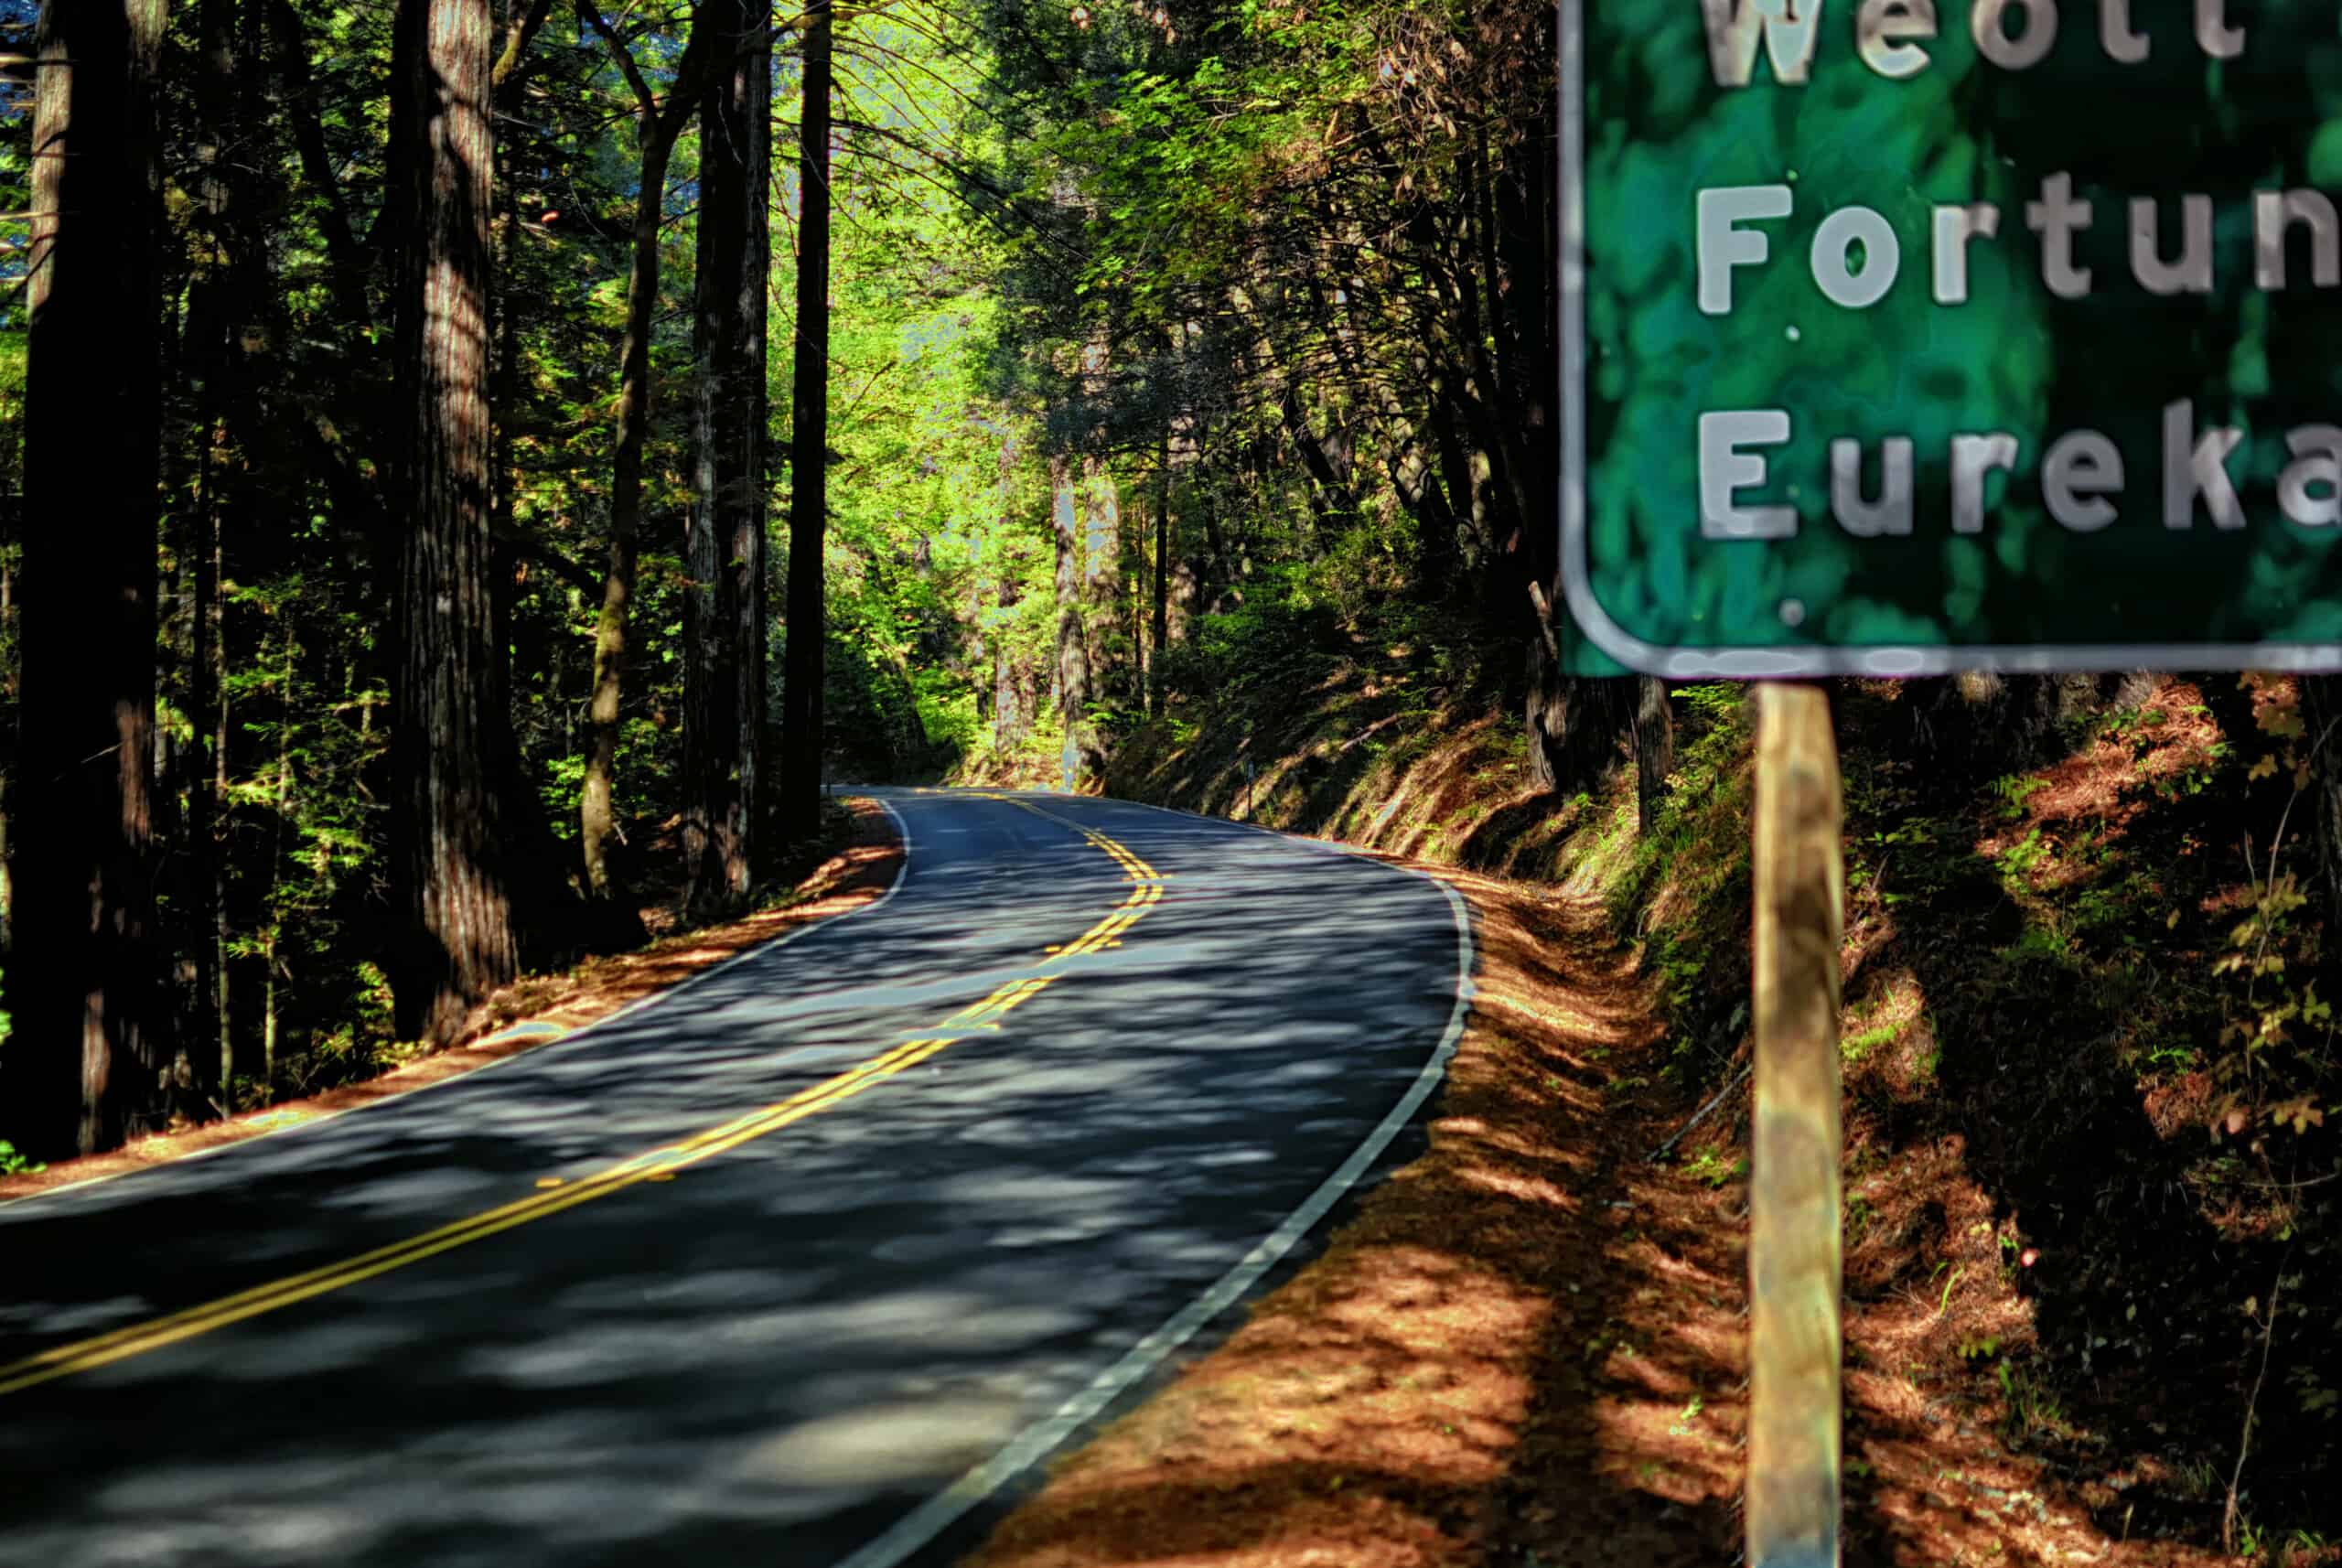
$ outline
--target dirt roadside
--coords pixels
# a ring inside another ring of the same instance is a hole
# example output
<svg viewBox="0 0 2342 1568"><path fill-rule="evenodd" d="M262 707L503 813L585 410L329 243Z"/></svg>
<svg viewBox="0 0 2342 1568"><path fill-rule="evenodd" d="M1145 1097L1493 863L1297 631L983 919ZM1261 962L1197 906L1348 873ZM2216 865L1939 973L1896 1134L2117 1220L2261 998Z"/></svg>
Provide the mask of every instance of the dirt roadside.
<svg viewBox="0 0 2342 1568"><path fill-rule="evenodd" d="M300 1126L463 1075L496 1060L541 1047L719 963L810 925L842 916L877 899L892 883L903 859L899 840L886 811L872 800L850 800L853 816L848 843L799 883L777 906L735 921L661 938L634 951L593 959L563 973L526 977L489 997L475 1013L468 1040L371 1078L226 1119L137 1139L116 1150L0 1178L0 1203L71 1184L116 1176Z"/></svg>
<svg viewBox="0 0 2342 1568"><path fill-rule="evenodd" d="M1413 1568L1724 1565L1736 1561L1745 1402L1745 1179L1651 1164L1648 1156L1686 1117L1679 1096L1652 1090L1665 1050L1645 983L1611 936L1599 904L1552 888L1424 866L1463 891L1475 910L1478 996L1433 1120L1428 1152L1372 1191L1323 1255L1260 1303L1224 1344L1183 1364L1167 1388L1054 1466L1045 1487L1002 1523L965 1568ZM2093 1493L2127 1483L2111 1455L2106 1477L2069 1477L2004 1444L1988 1410L1945 1409L1916 1353L1910 1305L1897 1299L1848 1309L1847 1563L2211 1563L2217 1558L2170 1544L2110 1539ZM1953 1163L1911 1176L1954 1224L1972 1200ZM1924 1313L1930 1345L1992 1329ZM1939 1243L1915 1230L1904 1244L1919 1251Z"/></svg>

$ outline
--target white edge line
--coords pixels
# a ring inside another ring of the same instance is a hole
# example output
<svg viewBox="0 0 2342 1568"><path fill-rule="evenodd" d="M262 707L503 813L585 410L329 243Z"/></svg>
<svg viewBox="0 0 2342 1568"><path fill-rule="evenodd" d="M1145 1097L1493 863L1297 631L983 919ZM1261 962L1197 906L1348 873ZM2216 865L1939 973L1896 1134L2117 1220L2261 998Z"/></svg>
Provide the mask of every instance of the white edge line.
<svg viewBox="0 0 2342 1568"><path fill-rule="evenodd" d="M791 942L830 928L855 915L874 911L889 902L903 885L910 864L912 842L906 820L889 802L875 795L860 796L879 805L895 822L903 854L891 884L876 899L787 932L628 1004L614 1012L534 1047L499 1058L457 1073L387 1096L297 1122L275 1132L193 1151L151 1165L89 1178L0 1202L2 1211L139 1177L160 1176L190 1162L273 1143L276 1137L321 1126L360 1111L404 1104L416 1096L445 1085L467 1082L510 1062L540 1059L736 966L762 957ZM478 1044L496 1037L492 1033L468 1044Z"/></svg>
<svg viewBox="0 0 2342 1568"><path fill-rule="evenodd" d="M1243 827L1357 858L1431 882L1447 897L1457 931L1458 972L1451 1014L1442 1039L1407 1091L1375 1129L1303 1204L1206 1291L1062 1403L1055 1412L1028 1426L1004 1448L840 1563L834 1568L895 1568L1071 1436L1240 1298L1298 1242L1364 1175L1421 1107L1442 1079L1471 1012L1475 953L1466 903L1450 884L1410 866L1392 865L1347 846L1195 812L1104 796L1107 800Z"/></svg>

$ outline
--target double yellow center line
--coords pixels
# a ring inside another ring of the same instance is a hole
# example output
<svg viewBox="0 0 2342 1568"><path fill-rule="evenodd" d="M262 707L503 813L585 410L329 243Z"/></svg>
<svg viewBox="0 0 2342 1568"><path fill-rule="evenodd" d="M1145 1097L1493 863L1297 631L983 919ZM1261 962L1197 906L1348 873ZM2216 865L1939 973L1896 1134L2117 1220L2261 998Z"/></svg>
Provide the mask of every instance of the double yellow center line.
<svg viewBox="0 0 2342 1568"><path fill-rule="evenodd" d="M927 1061L971 1031L996 1027L1000 1019L1064 977L1045 972L1013 981L941 1021L932 1035L911 1039L801 1092L678 1142L661 1145L570 1184L549 1178L535 1195L342 1261L0 1366L1 1396L160 1348L342 1288L645 1182L669 1180L676 1171L777 1132ZM1116 862L1134 886L1121 905L1040 965L1046 972L1077 956L1108 948L1162 898L1161 880L1152 866L1109 836L1020 800L1006 801L1077 831Z"/></svg>

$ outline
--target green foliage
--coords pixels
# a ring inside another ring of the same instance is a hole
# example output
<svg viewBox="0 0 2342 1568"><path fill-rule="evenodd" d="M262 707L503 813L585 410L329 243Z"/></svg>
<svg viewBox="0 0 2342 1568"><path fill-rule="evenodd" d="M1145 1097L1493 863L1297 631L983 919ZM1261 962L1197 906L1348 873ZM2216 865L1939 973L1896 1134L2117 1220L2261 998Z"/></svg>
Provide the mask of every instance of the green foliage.
<svg viewBox="0 0 2342 1568"><path fill-rule="evenodd" d="M2068 1423L2062 1402L2050 1384L2029 1367L2004 1358L1993 1369L2004 1400L2003 1427L2012 1444L2039 1437L2062 1435Z"/></svg>
<svg viewBox="0 0 2342 1568"><path fill-rule="evenodd" d="M1748 809L1750 804L1752 733L1737 686L1707 685L1679 688L1672 695L1683 699L1675 768L1649 830L1637 833L1633 791L1625 790L1607 826L1632 844L1622 867L1608 877L1602 893L1614 925L1631 931L1643 923L1638 912L1663 894L1677 912L1665 920L1650 922L1642 938L1641 966L1655 977L1660 1004L1671 1024L1690 1041L1727 1036L1747 1020L1745 917L1749 876ZM1724 1042L1708 1057L1713 1063L1729 1054Z"/></svg>
<svg viewBox="0 0 2342 1568"><path fill-rule="evenodd" d="M1841 1040L1841 1052L1845 1060L1852 1062L1859 1061L1871 1051L1893 1043L1901 1034L1901 1026L1894 1023L1884 1023L1869 1028L1843 1035Z"/></svg>
<svg viewBox="0 0 2342 1568"><path fill-rule="evenodd" d="M1746 1158L1728 1160L1716 1147L1703 1147L1682 1167L1686 1175L1707 1185L1713 1189L1746 1178L1748 1167Z"/></svg>
<svg viewBox="0 0 2342 1568"><path fill-rule="evenodd" d="M2029 830L2022 840L2002 851L1998 858L2004 874L2010 877L2021 882L2050 855L2053 846L2044 836L2038 825Z"/></svg>
<svg viewBox="0 0 2342 1568"><path fill-rule="evenodd" d="M2032 795L2047 787L2048 780L2036 777L2022 775L2008 775L1994 780L1990 788L2004 802L2001 815L2011 820L2021 818L2025 812L2025 802Z"/></svg>
<svg viewBox="0 0 2342 1568"><path fill-rule="evenodd" d="M2319 933L2301 918L2308 900L2294 872L2281 869L2283 827L2270 844L2267 865L2245 889L2242 913L2229 929L2225 950L2209 967L2222 981L2223 1019L2210 1063L2216 1093L2208 1114L2212 1138L2248 1137L2258 1149L2263 1131L2300 1136L2324 1124L2337 1070L2335 1017L2331 1004L2317 994L2315 965L2320 952ZM2276 773L2281 754L2297 801L2312 782L2312 764L2298 743L2306 736L2296 692L2264 681L2256 692L2255 724L2280 748L2264 756L2252 771L2261 778Z"/></svg>

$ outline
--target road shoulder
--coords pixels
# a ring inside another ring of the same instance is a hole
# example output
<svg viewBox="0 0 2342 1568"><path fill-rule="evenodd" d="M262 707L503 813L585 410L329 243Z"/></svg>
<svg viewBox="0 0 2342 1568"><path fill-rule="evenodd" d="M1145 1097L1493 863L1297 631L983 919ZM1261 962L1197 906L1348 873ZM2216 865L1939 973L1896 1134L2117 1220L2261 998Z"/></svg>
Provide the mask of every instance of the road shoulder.
<svg viewBox="0 0 2342 1568"><path fill-rule="evenodd" d="M1631 1260L1653 1218L1622 1191L1646 1119L1616 1104L1615 1082L1658 1043L1645 989L1594 906L1543 886L1420 866L1462 892L1474 910L1477 991L1420 1157L1368 1193L1320 1256L1258 1304L1224 1344L1185 1363L1164 1390L1057 1466L1044 1486L997 1527L969 1568L1101 1568L1107 1563L1322 1564L1371 1568L1509 1562L1566 1508L1573 1546L1553 1563L1720 1561L1729 1556L1733 1413L1719 1410L1689 1442L1667 1438L1666 1475L1653 1473L1647 1443L1654 1411L1676 1414L1702 1384L1711 1408L1730 1403L1736 1315L1721 1304L1699 1325L1702 1368L1627 1366L1638 1350L1622 1320L1657 1316L1629 1298L1652 1271Z"/></svg>

